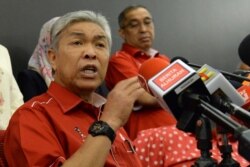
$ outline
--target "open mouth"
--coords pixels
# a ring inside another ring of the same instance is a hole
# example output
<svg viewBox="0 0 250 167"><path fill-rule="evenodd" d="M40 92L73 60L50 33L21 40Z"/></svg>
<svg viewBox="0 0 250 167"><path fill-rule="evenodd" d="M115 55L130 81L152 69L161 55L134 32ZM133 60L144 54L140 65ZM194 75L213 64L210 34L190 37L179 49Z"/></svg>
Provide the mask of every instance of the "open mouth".
<svg viewBox="0 0 250 167"><path fill-rule="evenodd" d="M87 75L92 75L97 73L97 67L94 65L88 65L84 66L82 69L81 67L81 72L82 72Z"/></svg>

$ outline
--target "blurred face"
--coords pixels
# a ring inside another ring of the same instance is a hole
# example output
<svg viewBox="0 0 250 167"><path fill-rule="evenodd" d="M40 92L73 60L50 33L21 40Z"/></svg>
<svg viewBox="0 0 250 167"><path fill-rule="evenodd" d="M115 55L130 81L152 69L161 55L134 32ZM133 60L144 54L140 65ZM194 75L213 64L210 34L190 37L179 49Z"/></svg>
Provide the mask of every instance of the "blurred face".
<svg viewBox="0 0 250 167"><path fill-rule="evenodd" d="M146 9L142 8L138 8L129 12L126 14L126 18L124 22L124 26L119 31L120 35L124 40L127 43L146 52L152 47L152 45L154 38L155 34L154 33L154 26L151 15Z"/></svg>
<svg viewBox="0 0 250 167"><path fill-rule="evenodd" d="M55 72L55 81L59 83L63 86L79 95L79 96L83 96L87 93L92 93L101 83L104 79L107 69L109 57L109 49L108 40L104 31L100 26L94 23L90 22L76 22L69 26L64 29L59 36L58 50L50 50L49 55L50 61Z"/></svg>

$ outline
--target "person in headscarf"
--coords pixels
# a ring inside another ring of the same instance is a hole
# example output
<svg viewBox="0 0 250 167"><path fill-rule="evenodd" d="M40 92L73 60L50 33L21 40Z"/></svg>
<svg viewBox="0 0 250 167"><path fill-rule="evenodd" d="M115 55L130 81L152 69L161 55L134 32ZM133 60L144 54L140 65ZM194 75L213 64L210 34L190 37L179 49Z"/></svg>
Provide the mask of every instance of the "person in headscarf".
<svg viewBox="0 0 250 167"><path fill-rule="evenodd" d="M0 95L0 130L4 130L7 126L12 115L18 107L22 105L23 103L23 97L14 77L12 70L11 60L10 59L9 53L8 51L4 46L0 45Z"/></svg>
<svg viewBox="0 0 250 167"><path fill-rule="evenodd" d="M26 69L22 71L18 74L18 78L17 80L24 97L24 101L28 101L31 98L45 92L52 81L54 80L51 66L47 58L47 54L51 41L50 36L51 28L52 26L59 17L55 17L44 23L40 31L40 35L39 38L38 43L35 48L33 53L29 60L28 65L28 69Z"/></svg>
<svg viewBox="0 0 250 167"><path fill-rule="evenodd" d="M52 69L50 63L48 62L47 55L48 49L50 45L51 41L50 35L51 29L52 26L59 17L55 17L51 19L44 24L41 29L38 43L36 46L34 51L28 63L28 68L37 72L43 77L45 81L47 86L49 86L52 80L53 81L54 79L52 73Z"/></svg>

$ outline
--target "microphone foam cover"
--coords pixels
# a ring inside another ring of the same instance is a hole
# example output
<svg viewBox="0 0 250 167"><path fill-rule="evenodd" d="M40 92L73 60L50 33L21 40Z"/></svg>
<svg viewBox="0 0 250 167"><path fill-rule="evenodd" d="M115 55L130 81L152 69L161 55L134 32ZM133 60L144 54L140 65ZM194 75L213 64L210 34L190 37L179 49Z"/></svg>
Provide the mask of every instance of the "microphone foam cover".
<svg viewBox="0 0 250 167"><path fill-rule="evenodd" d="M162 70L169 65L169 62L163 59L159 58L151 58L149 59L142 63L142 64L139 70L139 74L143 76L146 81L147 81Z"/></svg>
<svg viewBox="0 0 250 167"><path fill-rule="evenodd" d="M239 56L243 63L248 64L246 65L250 66L250 34L246 36L242 41L239 46L238 51Z"/></svg>

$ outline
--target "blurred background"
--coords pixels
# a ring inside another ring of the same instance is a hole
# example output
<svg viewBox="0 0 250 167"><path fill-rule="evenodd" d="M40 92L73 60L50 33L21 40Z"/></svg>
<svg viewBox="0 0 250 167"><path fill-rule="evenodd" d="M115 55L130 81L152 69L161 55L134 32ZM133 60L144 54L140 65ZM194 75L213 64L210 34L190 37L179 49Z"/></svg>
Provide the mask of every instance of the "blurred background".
<svg viewBox="0 0 250 167"><path fill-rule="evenodd" d="M32 53L37 43L41 26L48 20L53 17L61 15L71 11L88 9L100 12L107 17L111 25L113 42L112 53L121 47L121 40L118 34L118 27L117 18L122 9L131 4L140 4L146 6L151 12L154 18L156 37L154 44L154 48L167 55L171 58L178 56L184 57L193 63L202 65L207 64L215 68L231 72L235 70L240 61L237 50L240 43L245 36L250 33L250 0L0 0L0 43L8 48L11 58L15 77L23 69L27 67L28 60Z"/></svg>

